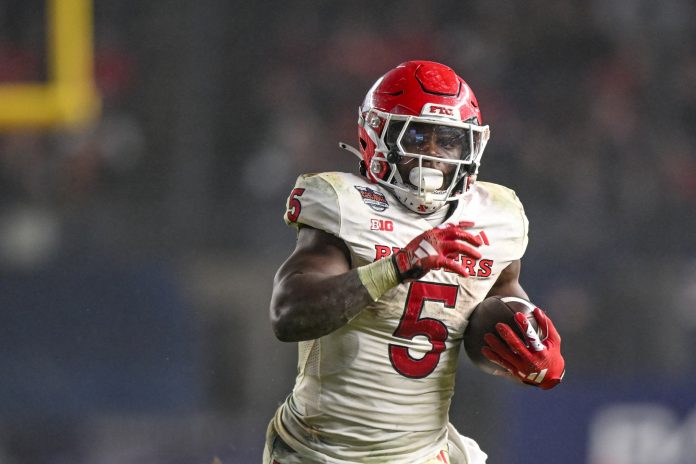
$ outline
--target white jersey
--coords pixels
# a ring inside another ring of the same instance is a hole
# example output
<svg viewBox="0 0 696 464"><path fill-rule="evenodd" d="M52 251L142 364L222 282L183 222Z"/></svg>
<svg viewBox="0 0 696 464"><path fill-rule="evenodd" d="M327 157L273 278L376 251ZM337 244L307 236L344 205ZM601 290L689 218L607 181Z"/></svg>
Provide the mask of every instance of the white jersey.
<svg viewBox="0 0 696 464"><path fill-rule="evenodd" d="M276 414L274 425L283 440L310 460L330 463L381 462L414 464L425 460L446 446L449 407L454 388L457 360L469 314L488 293L504 268L522 257L526 247L528 223L521 204L512 190L495 184L477 181L456 205L445 222L473 221L476 225L468 230L482 239L481 260L461 257L471 276L466 279L450 271L433 270L416 282L399 285L368 306L343 327L318 339L299 343L298 374L293 392ZM333 173L301 175L289 197L285 221L293 226L305 225L328 232L343 240L350 251L351 267L355 268L389 256L432 225L421 216L402 206L389 190L353 174Z"/></svg>

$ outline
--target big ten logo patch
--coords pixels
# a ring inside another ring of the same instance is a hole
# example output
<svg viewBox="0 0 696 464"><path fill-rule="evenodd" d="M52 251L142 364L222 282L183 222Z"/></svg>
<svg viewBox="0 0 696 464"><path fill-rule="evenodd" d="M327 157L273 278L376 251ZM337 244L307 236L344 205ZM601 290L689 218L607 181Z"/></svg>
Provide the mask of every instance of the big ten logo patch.
<svg viewBox="0 0 696 464"><path fill-rule="evenodd" d="M389 220L377 219L370 219L370 230L388 231L390 232L394 230L393 221Z"/></svg>

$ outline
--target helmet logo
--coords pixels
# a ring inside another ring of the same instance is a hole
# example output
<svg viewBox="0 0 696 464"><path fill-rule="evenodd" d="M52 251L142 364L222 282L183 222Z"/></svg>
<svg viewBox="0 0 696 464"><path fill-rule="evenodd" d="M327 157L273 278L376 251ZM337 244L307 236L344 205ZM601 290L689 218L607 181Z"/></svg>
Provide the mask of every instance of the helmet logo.
<svg viewBox="0 0 696 464"><path fill-rule="evenodd" d="M453 116L454 114L453 109L440 106L431 106L430 111L432 113L437 113L441 115Z"/></svg>
<svg viewBox="0 0 696 464"><path fill-rule="evenodd" d="M423 106L421 113L422 116L439 117L444 117L454 119L459 119L455 108L451 106L433 104L429 103Z"/></svg>

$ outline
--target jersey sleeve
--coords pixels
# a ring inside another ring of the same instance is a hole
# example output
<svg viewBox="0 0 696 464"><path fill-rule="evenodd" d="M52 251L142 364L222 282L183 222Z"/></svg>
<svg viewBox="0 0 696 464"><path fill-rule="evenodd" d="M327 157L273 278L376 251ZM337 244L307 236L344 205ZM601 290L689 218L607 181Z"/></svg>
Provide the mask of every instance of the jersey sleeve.
<svg viewBox="0 0 696 464"><path fill-rule="evenodd" d="M481 182L481 185L487 193L493 206L492 210L498 215L501 229L505 237L505 243L506 253L511 260L517 260L522 258L528 246L528 235L529 223L523 205L514 190L498 184L485 182Z"/></svg>
<svg viewBox="0 0 696 464"><path fill-rule="evenodd" d="M337 193L333 185L322 174L304 174L299 177L287 200L284 218L287 225L298 228L304 225L325 231L337 236L340 234L340 207Z"/></svg>
<svg viewBox="0 0 696 464"><path fill-rule="evenodd" d="M511 191L513 197L513 201L516 205L518 209L519 215L519 222L520 235L519 239L520 249L518 259L521 259L527 249L528 243L529 222L524 210L524 208L521 202L517 196L514 191Z"/></svg>

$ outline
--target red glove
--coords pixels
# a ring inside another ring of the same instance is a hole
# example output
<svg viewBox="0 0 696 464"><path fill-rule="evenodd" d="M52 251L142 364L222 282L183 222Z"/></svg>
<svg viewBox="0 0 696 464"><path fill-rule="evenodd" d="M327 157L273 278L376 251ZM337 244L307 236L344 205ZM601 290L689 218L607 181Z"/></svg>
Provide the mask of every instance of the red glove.
<svg viewBox="0 0 696 464"><path fill-rule="evenodd" d="M535 308L533 313L541 332L545 337L542 342L537 333L531 326L526 316L521 313L515 313L515 321L525 335L525 344L519 337L507 324L497 323L496 328L500 338L491 333L484 335L484 340L488 346L482 347L482 353L486 358L505 369L513 377L527 384L537 386L543 389L550 389L560 383L565 373L565 363L560 351L561 339L554 325L541 309Z"/></svg>
<svg viewBox="0 0 696 464"><path fill-rule="evenodd" d="M405 247L393 255L392 259L400 281L419 279L433 269L444 268L466 277L470 276L465 267L452 259L461 254L477 260L482 256L476 249L462 242L467 242L476 247L481 245L481 238L463 230L473 226L473 222L462 221L457 224L447 223L424 232L415 238Z"/></svg>

